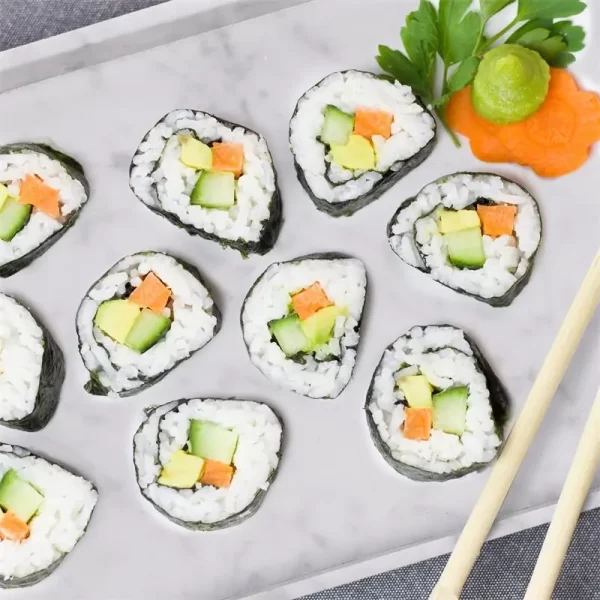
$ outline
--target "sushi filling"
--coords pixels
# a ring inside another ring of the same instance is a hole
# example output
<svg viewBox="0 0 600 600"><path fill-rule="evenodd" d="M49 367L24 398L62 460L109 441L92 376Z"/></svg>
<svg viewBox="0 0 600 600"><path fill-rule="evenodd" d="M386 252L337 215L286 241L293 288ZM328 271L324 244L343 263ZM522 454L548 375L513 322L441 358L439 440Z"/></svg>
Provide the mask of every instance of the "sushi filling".
<svg viewBox="0 0 600 600"><path fill-rule="evenodd" d="M44 350L44 333L27 309L9 297L0 293L0 421L11 421L21 419L32 413L35 407L40 381Z"/></svg>
<svg viewBox="0 0 600 600"><path fill-rule="evenodd" d="M295 158L315 196L332 203L353 200L371 191L383 178L385 173L399 171L405 161L420 152L435 135L435 124L430 114L418 103L409 87L378 78L369 73L350 71L330 75L300 98L290 125L290 142Z"/></svg>
<svg viewBox="0 0 600 600"><path fill-rule="evenodd" d="M58 466L9 446L0 446L0 579L9 584L11 579L18 579L43 571L72 550L84 533L97 500L97 494L90 483Z"/></svg>
<svg viewBox="0 0 600 600"><path fill-rule="evenodd" d="M336 258L332 259L305 259L272 265L260 278L246 299L242 314L244 336L252 362L269 378L281 386L311 397L336 397L349 382L355 362L359 336L358 329L366 294L366 274L362 263L354 259Z"/></svg>
<svg viewBox="0 0 600 600"><path fill-rule="evenodd" d="M392 221L389 240L393 250L407 263L430 273L434 279L452 288L487 299L500 297L510 291L528 272L541 239L541 220L535 201L524 189L509 180L487 174L475 175L465 173L450 176L426 186L414 200L402 206Z"/></svg>
<svg viewBox="0 0 600 600"><path fill-rule="evenodd" d="M230 126L210 115L198 111L178 110L170 113L148 133L134 157L130 181L135 194L149 206L157 206L174 215L184 223L224 239L258 242L271 210L271 202L276 191L275 176L271 157L264 138L239 126Z"/></svg>
<svg viewBox="0 0 600 600"><path fill-rule="evenodd" d="M147 379L169 370L178 362L206 344L214 335L217 319L213 312L213 302L206 288L188 271L170 256L154 253L141 253L123 259L89 291L80 308L77 321L81 344L81 354L88 369L96 374L101 384L117 393L137 388Z"/></svg>
<svg viewBox="0 0 600 600"><path fill-rule="evenodd" d="M71 176L60 161L52 159L44 154L29 151L0 154L0 266L20 258L34 250L41 244L65 226L65 221L87 201L87 194L82 184Z"/></svg>
<svg viewBox="0 0 600 600"><path fill-rule="evenodd" d="M394 459L402 463L435 473L450 473L488 462L494 458L501 443L494 420L485 376L479 369L471 348L460 330L450 327L415 328L406 336L401 337L385 352L374 379L373 394L368 409L371 413L381 439L388 447Z"/></svg>
<svg viewBox="0 0 600 600"><path fill-rule="evenodd" d="M268 489L271 477L278 466L282 432L281 424L273 412L265 405L248 401L195 399L178 403L172 403L158 408L146 421L135 436L134 453L139 485L144 496L174 519L193 524L198 523L211 524L223 521L246 510L258 496Z"/></svg>

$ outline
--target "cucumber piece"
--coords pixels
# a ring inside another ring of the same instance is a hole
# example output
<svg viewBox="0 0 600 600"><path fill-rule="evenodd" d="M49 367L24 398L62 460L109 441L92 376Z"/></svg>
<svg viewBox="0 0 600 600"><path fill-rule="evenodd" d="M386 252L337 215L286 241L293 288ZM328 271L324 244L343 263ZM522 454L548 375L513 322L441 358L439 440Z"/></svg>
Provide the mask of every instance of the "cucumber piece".
<svg viewBox="0 0 600 600"><path fill-rule="evenodd" d="M346 113L342 111L333 105L327 105L325 109L324 119L320 135L320 140L324 143L330 145L336 144L339 145L345 145L349 140L354 128L354 116Z"/></svg>
<svg viewBox="0 0 600 600"><path fill-rule="evenodd" d="M135 321L124 342L126 346L140 353L144 352L157 343L162 336L168 331L171 325L170 319L145 307L141 312Z"/></svg>
<svg viewBox="0 0 600 600"><path fill-rule="evenodd" d="M468 387L464 386L458 386L443 391L437 394L433 395L433 428L448 433L460 436L464 433L466 425L466 416L468 396Z"/></svg>
<svg viewBox="0 0 600 600"><path fill-rule="evenodd" d="M23 229L28 222L32 209L32 205L23 204L17 199L11 197L7 197L4 202L0 211L0 239L7 242L11 241L19 231Z"/></svg>
<svg viewBox="0 0 600 600"><path fill-rule="evenodd" d="M480 227L481 223L478 213L474 210L460 210L456 211L452 210L441 210L438 215L439 221L439 229L440 233L445 234L457 231Z"/></svg>
<svg viewBox="0 0 600 600"><path fill-rule="evenodd" d="M0 483L0 507L7 511L13 511L19 518L27 523L35 515L43 500L43 496L30 484L19 476L15 469L10 469L4 475Z"/></svg>
<svg viewBox="0 0 600 600"><path fill-rule="evenodd" d="M293 356L301 352L306 352L310 350L311 344L309 339L304 333L300 319L296 313L269 323L269 328L283 352L288 356Z"/></svg>
<svg viewBox="0 0 600 600"><path fill-rule="evenodd" d="M450 262L457 267L473 269L481 268L485 264L486 260L483 244L483 237L479 227L448 233L443 236L447 247Z"/></svg>
<svg viewBox="0 0 600 600"><path fill-rule="evenodd" d="M231 465L238 441L238 435L232 431L212 422L192 419L190 423L189 438L191 454L195 456Z"/></svg>
<svg viewBox="0 0 600 600"><path fill-rule="evenodd" d="M192 205L197 205L207 208L227 210L233 206L235 202L235 178L234 173L230 172L206 171L202 171L190 196L190 201Z"/></svg>

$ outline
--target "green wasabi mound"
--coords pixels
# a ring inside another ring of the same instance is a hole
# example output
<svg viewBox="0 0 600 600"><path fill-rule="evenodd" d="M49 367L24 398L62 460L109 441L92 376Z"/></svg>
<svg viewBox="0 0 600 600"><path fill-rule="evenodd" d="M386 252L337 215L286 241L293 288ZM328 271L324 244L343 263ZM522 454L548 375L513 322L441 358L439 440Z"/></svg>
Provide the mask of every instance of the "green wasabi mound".
<svg viewBox="0 0 600 600"><path fill-rule="evenodd" d="M550 70L548 64L537 52L515 44L505 44L490 50L484 55L473 83L472 92L472 103L477 113L488 121L501 125L522 121L537 111L543 103L548 93L550 77Z"/></svg>

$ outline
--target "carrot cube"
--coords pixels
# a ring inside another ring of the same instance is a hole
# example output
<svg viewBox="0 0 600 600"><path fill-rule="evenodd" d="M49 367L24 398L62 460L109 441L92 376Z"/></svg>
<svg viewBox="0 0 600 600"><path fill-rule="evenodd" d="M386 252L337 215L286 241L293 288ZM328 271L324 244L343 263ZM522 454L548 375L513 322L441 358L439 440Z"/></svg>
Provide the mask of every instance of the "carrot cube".
<svg viewBox="0 0 600 600"><path fill-rule="evenodd" d="M431 434L433 414L431 408L406 408L404 412L404 417L405 417L403 433L405 438L413 440L424 441L429 440Z"/></svg>
<svg viewBox="0 0 600 600"><path fill-rule="evenodd" d="M319 283L315 282L310 286L292 296L292 305L294 310L301 320L305 320L321 309L332 305L332 303Z"/></svg>
<svg viewBox="0 0 600 600"><path fill-rule="evenodd" d="M0 539L4 539L14 541L22 541L28 537L30 532L29 527L26 522L22 520L12 511L8 511L7 513L0 517Z"/></svg>
<svg viewBox="0 0 600 600"><path fill-rule="evenodd" d="M204 485L210 485L219 488L227 488L230 486L234 471L234 467L215 460L206 459L203 472L200 479L200 483Z"/></svg>
<svg viewBox="0 0 600 600"><path fill-rule="evenodd" d="M239 143L232 143L224 142L222 143L214 143L212 146L212 170L216 171L233 172L237 178L243 173L244 150L243 145Z"/></svg>
<svg viewBox="0 0 600 600"><path fill-rule="evenodd" d="M21 183L20 188L19 199L22 203L31 205L41 211L53 218L58 219L61 215L59 203L59 191L45 184L43 180L37 176L27 174Z"/></svg>
<svg viewBox="0 0 600 600"><path fill-rule="evenodd" d="M355 115L355 120L354 133L370 139L375 135L378 135L388 139L391 135L391 126L394 118L394 114L381 110L366 108L358 108Z"/></svg>
<svg viewBox="0 0 600 600"><path fill-rule="evenodd" d="M133 292L128 299L143 308L147 308L160 314L167 305L171 296L171 292L154 273L150 272L141 283Z"/></svg>
<svg viewBox="0 0 600 600"><path fill-rule="evenodd" d="M494 237L498 237L504 235L513 235L514 225L517 209L515 205L495 205L491 206L485 205L477 205L477 212L482 223L484 234Z"/></svg>

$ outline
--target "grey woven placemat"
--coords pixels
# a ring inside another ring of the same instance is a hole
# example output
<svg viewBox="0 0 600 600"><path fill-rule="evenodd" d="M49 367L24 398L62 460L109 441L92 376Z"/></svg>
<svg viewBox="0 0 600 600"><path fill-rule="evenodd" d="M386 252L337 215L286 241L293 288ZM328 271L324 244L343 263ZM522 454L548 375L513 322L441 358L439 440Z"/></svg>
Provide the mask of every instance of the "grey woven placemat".
<svg viewBox="0 0 600 600"><path fill-rule="evenodd" d="M0 51L164 2L169 0L0 0ZM486 543L461 597L464 600L520 600L523 596L548 526L542 526ZM434 586L447 560L447 555L305 597L304 600L425 600ZM600 600L600 509L585 513L581 518L554 594L555 600Z"/></svg>

